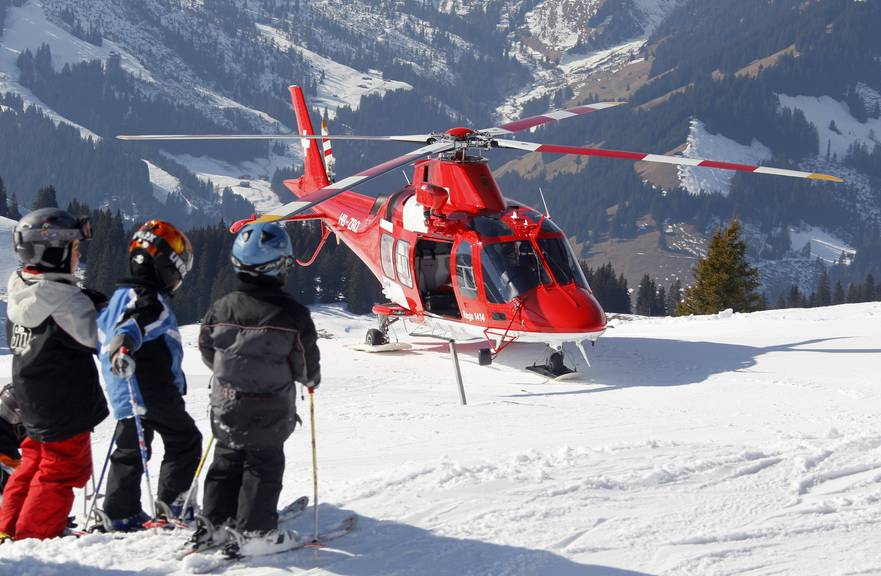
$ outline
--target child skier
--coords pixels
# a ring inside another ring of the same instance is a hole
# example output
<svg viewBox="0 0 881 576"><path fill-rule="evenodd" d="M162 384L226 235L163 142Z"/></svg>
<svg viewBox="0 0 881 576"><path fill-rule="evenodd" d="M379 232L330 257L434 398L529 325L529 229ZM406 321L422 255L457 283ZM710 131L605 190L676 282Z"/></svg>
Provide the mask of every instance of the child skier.
<svg viewBox="0 0 881 576"><path fill-rule="evenodd" d="M103 510L110 523L105 529L119 531L139 530L150 517L142 510L140 485L143 469L133 409L138 409L142 421L144 440L149 451L154 434L158 432L163 438L164 454L158 485L158 499L179 516L190 511L181 510L185 495L193 479L201 448L201 435L185 407L182 396L186 391L186 382L181 366L183 352L175 315L171 306L171 295L192 267L193 257L191 245L186 236L170 224L159 220L148 220L134 235L129 247L129 265L131 277L119 280L108 305L98 318L101 366L114 414L118 421L114 437L116 447L112 455ZM133 392L137 408L132 407Z"/></svg>
<svg viewBox="0 0 881 576"><path fill-rule="evenodd" d="M12 384L7 384L0 393L0 498L11 474L21 464L20 446L25 437L24 429L21 423L21 415L14 397Z"/></svg>
<svg viewBox="0 0 881 576"><path fill-rule="evenodd" d="M84 486L92 471L90 436L92 429L108 415L107 405L99 384L98 373L92 357L96 350L96 308L105 300L101 294L78 289L74 274L79 260L79 241L92 237L88 220L79 220L58 208L43 208L31 212L22 218L14 230L13 243L23 269L12 274L8 283L7 340L13 353L12 378L14 394L27 435L21 446L22 460L7 484L0 507L0 536L19 539L56 537L63 534L74 499L73 488Z"/></svg>
<svg viewBox="0 0 881 576"><path fill-rule="evenodd" d="M282 546L300 540L296 533L278 530L277 508L285 465L284 443L293 431L298 419L295 406L297 380L314 389L321 381L316 331L308 309L297 302L282 289L294 261L291 241L282 227L274 223L253 223L242 228L234 242L231 259L239 281L237 289L214 303L204 319L200 332L199 346L203 361L214 371L215 383L211 391L212 430L218 441L204 487L203 513L213 526L200 526L193 538L195 547L223 538L227 531L216 531L212 528L226 522L243 535L264 537L270 546ZM237 541L226 544L228 554L237 554Z"/></svg>

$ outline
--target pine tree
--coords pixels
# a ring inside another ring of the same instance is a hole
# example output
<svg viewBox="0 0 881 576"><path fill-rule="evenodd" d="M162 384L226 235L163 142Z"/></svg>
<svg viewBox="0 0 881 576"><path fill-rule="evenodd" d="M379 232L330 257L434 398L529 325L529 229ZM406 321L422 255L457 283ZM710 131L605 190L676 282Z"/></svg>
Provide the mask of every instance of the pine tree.
<svg viewBox="0 0 881 576"><path fill-rule="evenodd" d="M35 210L48 207L58 208L57 195L54 185L49 185L39 189L32 204L31 209Z"/></svg>
<svg viewBox="0 0 881 576"><path fill-rule="evenodd" d="M850 283L848 287L847 294L847 303L858 303L863 301L862 286L854 283Z"/></svg>
<svg viewBox="0 0 881 576"><path fill-rule="evenodd" d="M9 212L8 201L5 186L1 177L0 179L0 216L7 217L9 216Z"/></svg>
<svg viewBox="0 0 881 576"><path fill-rule="evenodd" d="M836 282L833 293L832 304L836 305L845 303L845 293L841 282L840 280Z"/></svg>
<svg viewBox="0 0 881 576"><path fill-rule="evenodd" d="M610 262L594 270L582 262L582 268L595 297L606 312L630 314L632 309L629 292L626 280L622 274L616 278L615 272Z"/></svg>
<svg viewBox="0 0 881 576"><path fill-rule="evenodd" d="M656 296L653 307L652 315L657 316L663 316L667 315L666 300L666 292L664 286L658 286Z"/></svg>
<svg viewBox="0 0 881 576"><path fill-rule="evenodd" d="M878 292L874 277L870 272L866 277L863 287L863 297L864 301L869 302L874 301L878 299Z"/></svg>
<svg viewBox="0 0 881 576"><path fill-rule="evenodd" d="M832 304L832 295L828 275L824 266L819 278L815 294L816 294L816 299L815 306L828 306Z"/></svg>
<svg viewBox="0 0 881 576"><path fill-rule="evenodd" d="M16 194L13 190L10 202L8 214L10 219L16 220L20 220L22 216L20 212L19 205Z"/></svg>
<svg viewBox="0 0 881 576"><path fill-rule="evenodd" d="M681 280L677 278L670 286L667 292L665 307L668 314L674 314L676 309L682 300L682 289Z"/></svg>
<svg viewBox="0 0 881 576"><path fill-rule="evenodd" d="M636 314L647 316L651 316L653 312L654 304L656 296L656 287L655 282L646 273L641 280L637 292Z"/></svg>
<svg viewBox="0 0 881 576"><path fill-rule="evenodd" d="M787 308L796 308L805 307L806 304L804 296L801 293L797 285L792 285L790 289L787 301Z"/></svg>
<svg viewBox="0 0 881 576"><path fill-rule="evenodd" d="M756 291L759 285L758 270L750 265L746 259L746 243L740 239L741 225L737 219L733 219L725 230L718 229L711 240L707 255L698 262L694 269L695 283L686 290L682 302L677 310L677 314L713 314L728 308L741 312L760 310L761 297Z"/></svg>

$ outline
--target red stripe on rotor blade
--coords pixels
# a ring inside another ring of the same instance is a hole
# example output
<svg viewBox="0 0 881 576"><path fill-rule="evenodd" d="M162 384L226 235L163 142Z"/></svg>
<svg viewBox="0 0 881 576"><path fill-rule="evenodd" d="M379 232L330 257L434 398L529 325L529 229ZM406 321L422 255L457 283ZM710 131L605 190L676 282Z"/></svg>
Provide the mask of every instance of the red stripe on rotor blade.
<svg viewBox="0 0 881 576"><path fill-rule="evenodd" d="M568 109L566 111L578 114L585 114L597 111L597 109L593 107L585 105L586 106L580 106Z"/></svg>
<svg viewBox="0 0 881 576"><path fill-rule="evenodd" d="M536 116L519 120L499 126L500 128L514 132L523 130L549 122L554 120L551 118L540 116Z"/></svg>
<svg viewBox="0 0 881 576"><path fill-rule="evenodd" d="M702 167L714 168L732 170L752 172L758 168L757 166L723 162L709 160L705 160L696 165Z"/></svg>
<svg viewBox="0 0 881 576"><path fill-rule="evenodd" d="M571 154L592 156L627 159L636 161L644 159L648 154L616 150L611 150L603 149L543 144L536 149L537 152L544 152L564 154Z"/></svg>

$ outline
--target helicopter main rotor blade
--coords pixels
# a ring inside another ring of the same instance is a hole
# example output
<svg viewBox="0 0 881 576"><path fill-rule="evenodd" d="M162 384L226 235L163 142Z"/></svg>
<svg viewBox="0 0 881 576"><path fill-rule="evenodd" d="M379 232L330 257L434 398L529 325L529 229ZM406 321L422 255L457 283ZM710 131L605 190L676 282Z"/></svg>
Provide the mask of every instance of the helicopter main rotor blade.
<svg viewBox="0 0 881 576"><path fill-rule="evenodd" d="M549 111L542 114L513 121L502 125L478 131L493 136L514 133L547 123L585 114L625 104L627 102L610 101L612 102L601 102L573 107L572 108Z"/></svg>
<svg viewBox="0 0 881 576"><path fill-rule="evenodd" d="M502 139L496 139L497 147L544 153L569 154L592 156L677 165L712 168L809 179L842 183L844 180L836 176L821 173L800 171L762 166L742 164L676 156L652 154L617 150L544 144Z"/></svg>
<svg viewBox="0 0 881 576"><path fill-rule="evenodd" d="M357 185L382 175L396 168L407 164L421 157L451 150L455 148L455 144L450 142L438 142L418 149L328 185L262 215L254 221L259 222L272 222L286 219L306 211L323 202Z"/></svg>
<svg viewBox="0 0 881 576"><path fill-rule="evenodd" d="M149 134L147 135L119 135L115 137L119 140L128 141L214 141L278 140L314 139L323 140L356 140L379 141L395 141L425 143L432 137L428 134L373 136L341 135L310 135L282 134L244 134L240 135L226 134L194 134L190 135L184 134Z"/></svg>
<svg viewBox="0 0 881 576"><path fill-rule="evenodd" d="M126 141L194 141L217 140L271 140L300 139L300 136L288 134L244 134L238 135L226 134L145 134L143 135L117 135L115 139Z"/></svg>
<svg viewBox="0 0 881 576"><path fill-rule="evenodd" d="M393 141L408 142L427 143L432 136L429 134L415 134L411 135L391 135L375 136L353 135L309 135L298 137L304 139L329 140L351 140L374 141Z"/></svg>

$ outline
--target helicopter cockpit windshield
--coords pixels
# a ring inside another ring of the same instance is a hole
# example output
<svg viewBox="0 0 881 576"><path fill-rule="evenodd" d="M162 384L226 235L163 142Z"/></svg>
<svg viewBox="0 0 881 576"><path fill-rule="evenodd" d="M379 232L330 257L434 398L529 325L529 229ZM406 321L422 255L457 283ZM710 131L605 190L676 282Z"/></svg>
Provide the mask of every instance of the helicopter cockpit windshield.
<svg viewBox="0 0 881 576"><path fill-rule="evenodd" d="M551 284L552 280L535 251L530 240L523 240L488 244L483 247L482 261L484 288L489 301L496 304L503 304L535 288L540 284Z"/></svg>
<svg viewBox="0 0 881 576"><path fill-rule="evenodd" d="M548 238L537 238L537 244L550 268L556 282L560 285L565 285L574 282L578 287L588 289L588 283L580 267L568 242L563 238Z"/></svg>

